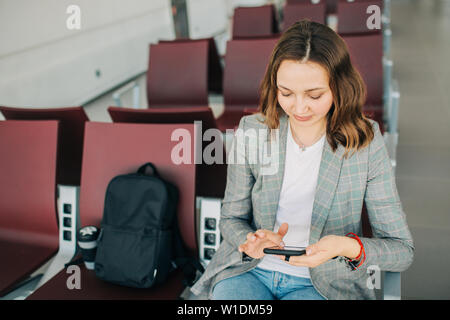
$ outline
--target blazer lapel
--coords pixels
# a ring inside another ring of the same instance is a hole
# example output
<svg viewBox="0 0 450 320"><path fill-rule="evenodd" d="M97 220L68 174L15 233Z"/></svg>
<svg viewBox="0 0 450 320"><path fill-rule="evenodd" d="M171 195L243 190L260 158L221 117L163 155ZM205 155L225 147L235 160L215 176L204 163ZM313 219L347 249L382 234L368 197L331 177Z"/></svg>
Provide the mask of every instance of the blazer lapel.
<svg viewBox="0 0 450 320"><path fill-rule="evenodd" d="M285 165L286 145L287 137L288 119L287 115L283 113L280 117L279 134L279 141L277 153L271 155L272 161L278 162L276 164L277 169L274 174L266 174L262 176L263 182L262 181L263 190L262 195L263 207L262 205L263 216L261 229L273 230L275 224L278 205L284 174Z"/></svg>
<svg viewBox="0 0 450 320"><path fill-rule="evenodd" d="M339 145L335 153L333 151L327 140L326 140L324 145L316 190L313 208L309 243L312 244L319 240L329 214L329 210L333 201L341 170L343 159L343 155L345 150L343 146Z"/></svg>

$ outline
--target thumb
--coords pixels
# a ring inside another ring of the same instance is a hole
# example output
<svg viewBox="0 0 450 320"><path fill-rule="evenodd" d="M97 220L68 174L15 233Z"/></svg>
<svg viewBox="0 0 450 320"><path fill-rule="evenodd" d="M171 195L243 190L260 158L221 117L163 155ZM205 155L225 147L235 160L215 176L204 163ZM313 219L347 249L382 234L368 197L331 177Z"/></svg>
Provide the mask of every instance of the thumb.
<svg viewBox="0 0 450 320"><path fill-rule="evenodd" d="M286 234L288 230L288 225L287 223L283 223L279 228L277 233L282 237L284 237Z"/></svg>
<svg viewBox="0 0 450 320"><path fill-rule="evenodd" d="M311 245L309 245L306 249L306 255L309 256L314 254L317 253L318 250L317 245L313 244Z"/></svg>

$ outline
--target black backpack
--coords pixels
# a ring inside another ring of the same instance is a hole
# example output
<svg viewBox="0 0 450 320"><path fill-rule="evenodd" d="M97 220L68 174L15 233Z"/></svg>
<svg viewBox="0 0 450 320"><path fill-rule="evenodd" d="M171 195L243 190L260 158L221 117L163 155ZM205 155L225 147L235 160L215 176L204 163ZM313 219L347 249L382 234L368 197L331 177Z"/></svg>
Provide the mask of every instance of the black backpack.
<svg viewBox="0 0 450 320"><path fill-rule="evenodd" d="M187 254L180 236L176 212L178 201L178 189L172 184L162 179L153 164L147 163L140 167L136 173L117 176L110 181L106 191L104 211L98 243L95 264L95 273L100 279L124 286L140 288L148 288L164 282L171 271L178 267L182 268L185 275L184 285L190 286L194 282L197 270L203 273L203 268L199 262ZM152 175L144 174L148 166L154 170Z"/></svg>

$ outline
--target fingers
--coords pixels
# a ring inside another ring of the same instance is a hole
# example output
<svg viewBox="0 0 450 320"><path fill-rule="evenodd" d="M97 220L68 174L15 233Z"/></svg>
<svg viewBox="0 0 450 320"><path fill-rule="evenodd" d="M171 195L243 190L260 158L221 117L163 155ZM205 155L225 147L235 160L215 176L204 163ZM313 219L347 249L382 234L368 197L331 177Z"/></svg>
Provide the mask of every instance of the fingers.
<svg viewBox="0 0 450 320"><path fill-rule="evenodd" d="M283 223L278 230L277 234L278 233L281 237L284 237L286 234L288 230L288 225L287 223Z"/></svg>
<svg viewBox="0 0 450 320"><path fill-rule="evenodd" d="M318 249L316 245L314 244L310 245L306 248L306 255L308 256L316 254L318 251Z"/></svg>
<svg viewBox="0 0 450 320"><path fill-rule="evenodd" d="M246 241L238 247L238 251L241 252L246 252L247 254L251 251L253 251L258 244L259 240L260 242L259 235L257 238L256 233L249 232L246 237Z"/></svg>
<svg viewBox="0 0 450 320"><path fill-rule="evenodd" d="M246 241L250 241L252 242L256 241L257 238L254 233L250 232L249 234L248 232L246 239L248 240Z"/></svg>
<svg viewBox="0 0 450 320"><path fill-rule="evenodd" d="M286 246L282 240L286 234L288 229L288 223L284 223L280 226L279 230L275 233L271 231L263 229L260 229L255 232L249 232L246 236L246 241L238 247L238 252L245 252L248 254L249 251L253 251L258 248L262 250L261 248L266 247L277 246L282 247Z"/></svg>
<svg viewBox="0 0 450 320"><path fill-rule="evenodd" d="M282 241L283 238L286 234L288 230L288 225L287 223L283 223L280 227L276 233L268 230L262 229L256 231L253 235L254 235L258 238L262 239L266 238L266 239L271 241L276 245L282 247L286 244Z"/></svg>

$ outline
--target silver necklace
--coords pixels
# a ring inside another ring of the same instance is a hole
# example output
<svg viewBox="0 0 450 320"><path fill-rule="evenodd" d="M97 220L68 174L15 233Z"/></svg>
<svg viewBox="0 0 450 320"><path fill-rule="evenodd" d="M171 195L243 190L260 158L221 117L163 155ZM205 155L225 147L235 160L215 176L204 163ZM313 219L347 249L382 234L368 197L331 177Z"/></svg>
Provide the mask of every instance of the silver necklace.
<svg viewBox="0 0 450 320"><path fill-rule="evenodd" d="M306 145L299 139L297 135L296 136L294 132L294 135L300 143L300 147L302 152L306 151ZM319 140L320 140L326 131L326 128L319 136L311 145L313 145Z"/></svg>

